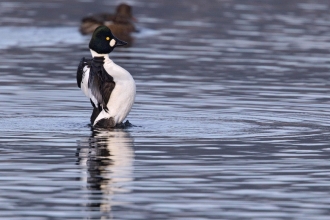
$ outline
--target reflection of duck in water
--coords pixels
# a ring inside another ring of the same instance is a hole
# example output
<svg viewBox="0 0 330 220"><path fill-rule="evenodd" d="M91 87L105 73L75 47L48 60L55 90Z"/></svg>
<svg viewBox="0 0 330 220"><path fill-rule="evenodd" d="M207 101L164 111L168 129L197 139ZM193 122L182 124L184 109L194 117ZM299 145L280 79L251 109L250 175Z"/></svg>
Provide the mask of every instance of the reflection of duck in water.
<svg viewBox="0 0 330 220"><path fill-rule="evenodd" d="M94 211L100 211L101 215L103 216L110 212L113 205L123 202L121 201L114 201L114 196L123 193L131 192L127 187L133 180L133 166L134 152L132 148L133 144L133 138L126 132L121 129L115 129L111 131L94 131L88 142L88 148L82 148L85 146L79 146L77 155L78 157L79 163L83 170L84 178L82 179L85 183L90 196L90 200L87 205L89 207Z"/></svg>
<svg viewBox="0 0 330 220"><path fill-rule="evenodd" d="M83 18L81 22L80 28L80 32L85 35L93 33L95 29L99 26L104 25L110 28L114 35L123 40L131 44L132 40L130 34L136 30L132 20L135 20L132 15L132 7L126 4L121 4L117 6L115 14L102 13L89 16Z"/></svg>

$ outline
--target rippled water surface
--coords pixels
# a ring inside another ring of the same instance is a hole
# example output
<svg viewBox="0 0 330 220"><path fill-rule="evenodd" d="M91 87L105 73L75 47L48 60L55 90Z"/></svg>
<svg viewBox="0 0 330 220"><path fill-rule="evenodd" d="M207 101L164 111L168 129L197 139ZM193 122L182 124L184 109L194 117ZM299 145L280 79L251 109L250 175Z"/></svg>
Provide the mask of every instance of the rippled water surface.
<svg viewBox="0 0 330 220"><path fill-rule="evenodd" d="M112 12L119 1L50 1L44 2L40 0L24 1L0 1L1 60L0 97L0 219L241 219L328 219L330 214L330 148L329 144L330 126L329 70L330 66L330 27L329 2L320 0L236 1L218 0L146 1L131 1L139 30L134 36L133 47L116 49L110 57L134 76L137 86L136 102L128 118L133 127L108 131L92 131L88 125L91 112L91 105L76 85L76 68L82 56L90 57L88 46L90 36L81 36L78 29L80 19L87 14L107 10Z"/></svg>

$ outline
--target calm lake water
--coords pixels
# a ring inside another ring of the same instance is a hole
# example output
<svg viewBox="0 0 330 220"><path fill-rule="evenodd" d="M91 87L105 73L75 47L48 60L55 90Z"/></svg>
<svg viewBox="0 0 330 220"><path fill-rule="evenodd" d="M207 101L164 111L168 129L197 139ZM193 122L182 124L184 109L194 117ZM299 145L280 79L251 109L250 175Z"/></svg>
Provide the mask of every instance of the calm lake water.
<svg viewBox="0 0 330 220"><path fill-rule="evenodd" d="M127 119L135 126L125 129L116 129L109 131L92 131L88 125L92 106L76 85L76 68L82 56L90 57L88 46L90 36L81 36L78 29L80 19L89 13L112 11L119 1L100 1L82 0L24 1L0 1L0 55L0 102L0 219L12 220L17 219L181 219L240 219L329 219L330 211L330 92L329 70L330 66L330 1L287 0L265 1L192 0L166 1L130 0L140 33L135 33L133 46L129 48L117 48L110 57L134 76L137 86L137 100Z"/></svg>

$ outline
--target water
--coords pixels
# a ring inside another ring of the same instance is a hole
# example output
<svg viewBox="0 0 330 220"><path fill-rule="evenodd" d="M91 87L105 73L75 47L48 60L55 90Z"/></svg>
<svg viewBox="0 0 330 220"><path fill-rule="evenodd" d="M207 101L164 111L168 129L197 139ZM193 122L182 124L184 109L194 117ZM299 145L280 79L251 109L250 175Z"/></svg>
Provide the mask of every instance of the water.
<svg viewBox="0 0 330 220"><path fill-rule="evenodd" d="M98 12L107 7L112 11L116 1L55 1L42 2L36 0L27 2L16 1L0 2L1 23L0 98L1 102L0 151L0 219L241 219L328 219L330 212L330 183L329 108L330 28L329 2L320 0L312 1L209 1L131 1L141 31L135 35L133 47L116 49L110 56L114 61L132 73L137 85L137 100L128 118L134 127L109 131L92 132L88 125L92 107L77 87L75 80L76 68L81 58L90 56L87 46L89 38L78 34L79 19L89 12Z"/></svg>

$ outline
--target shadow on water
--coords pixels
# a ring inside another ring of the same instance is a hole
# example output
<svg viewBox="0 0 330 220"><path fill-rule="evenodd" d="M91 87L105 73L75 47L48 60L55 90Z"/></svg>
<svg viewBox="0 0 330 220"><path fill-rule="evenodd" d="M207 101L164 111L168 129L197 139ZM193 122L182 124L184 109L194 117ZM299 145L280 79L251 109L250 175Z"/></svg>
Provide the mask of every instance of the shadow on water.
<svg viewBox="0 0 330 220"><path fill-rule="evenodd" d="M116 194L124 193L128 193L131 191L128 187L132 184L133 178L133 166L134 152L133 147L134 141L130 134L126 131L122 129L115 129L110 131L102 130L97 130L93 131L91 136L87 142L81 142L78 146L76 155L78 164L81 168L82 174L81 180L86 184L87 196L87 201L85 205L87 209L87 216L84 216L85 220L95 216L102 218L111 217L111 211L115 205L126 205L115 200ZM88 146L84 146L84 144L88 144Z"/></svg>

